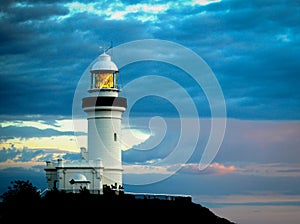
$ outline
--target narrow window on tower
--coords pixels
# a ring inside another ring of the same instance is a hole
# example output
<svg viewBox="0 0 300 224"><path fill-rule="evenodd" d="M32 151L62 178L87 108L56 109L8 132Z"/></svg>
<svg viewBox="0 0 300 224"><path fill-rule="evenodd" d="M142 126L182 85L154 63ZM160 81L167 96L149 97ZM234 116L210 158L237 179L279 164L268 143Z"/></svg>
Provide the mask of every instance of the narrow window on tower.
<svg viewBox="0 0 300 224"><path fill-rule="evenodd" d="M118 134L114 133L114 141L117 141L117 135Z"/></svg>

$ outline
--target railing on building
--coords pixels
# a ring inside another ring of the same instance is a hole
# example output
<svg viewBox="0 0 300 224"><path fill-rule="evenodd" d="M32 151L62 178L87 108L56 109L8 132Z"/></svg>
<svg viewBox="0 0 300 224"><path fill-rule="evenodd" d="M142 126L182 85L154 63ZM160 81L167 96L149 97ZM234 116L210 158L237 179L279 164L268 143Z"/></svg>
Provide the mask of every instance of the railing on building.
<svg viewBox="0 0 300 224"><path fill-rule="evenodd" d="M177 194L167 194L147 193L139 193L129 192L117 191L112 191L114 195L125 195L132 197L136 199L156 199L160 200L179 201L192 202L192 197L191 195ZM74 189L65 189L61 191L63 191L66 193L80 193L81 191L77 189L77 190L74 191ZM89 193L96 194L100 194L102 193L98 190L92 190L88 189ZM43 196L50 190L47 187L44 191L40 191L40 195ZM121 192L123 193L121 194L120 192Z"/></svg>
<svg viewBox="0 0 300 224"><path fill-rule="evenodd" d="M134 197L136 199L156 199L163 200L180 201L185 201L190 202L192 201L192 197L191 195L173 194L164 194L146 193L141 193L125 192L126 195L130 195Z"/></svg>

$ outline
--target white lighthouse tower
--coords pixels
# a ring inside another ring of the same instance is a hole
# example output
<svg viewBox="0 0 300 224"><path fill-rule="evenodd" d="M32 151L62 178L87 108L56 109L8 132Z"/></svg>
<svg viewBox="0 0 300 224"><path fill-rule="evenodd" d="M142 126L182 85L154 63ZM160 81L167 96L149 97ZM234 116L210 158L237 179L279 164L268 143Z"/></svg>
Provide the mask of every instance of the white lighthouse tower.
<svg viewBox="0 0 300 224"><path fill-rule="evenodd" d="M61 157L56 162L46 161L46 166L44 169L46 172L46 178L49 190L56 189L62 191L78 193L83 189L87 189L91 193L98 194L102 194L105 186L118 190L123 190L122 183L122 168L121 145L120 141L122 113L126 110L127 104L126 98L120 97L118 95L120 91L118 87L118 69L115 63L111 60L111 56L104 52L98 57L96 62L91 66L90 73L91 79L90 88L87 90L91 95L82 99L82 108L87 113L88 135L88 143L87 148L81 147L81 159L78 161L64 161Z"/></svg>
<svg viewBox="0 0 300 224"><path fill-rule="evenodd" d="M126 98L117 96L120 91L118 87L118 69L114 62L111 61L111 58L108 54L104 53L99 56L97 61L93 65L90 71L91 73L91 83L89 91L92 96L82 99L82 108L87 113L88 127L88 160L91 161L100 159L104 168L102 181L104 185L122 186L122 164L120 138L122 113L126 110L127 104Z"/></svg>

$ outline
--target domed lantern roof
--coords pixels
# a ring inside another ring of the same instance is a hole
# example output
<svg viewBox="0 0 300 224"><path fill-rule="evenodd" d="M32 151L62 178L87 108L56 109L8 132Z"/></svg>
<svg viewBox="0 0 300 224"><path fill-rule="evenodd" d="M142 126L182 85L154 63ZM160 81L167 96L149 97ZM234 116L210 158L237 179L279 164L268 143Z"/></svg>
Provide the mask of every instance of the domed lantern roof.
<svg viewBox="0 0 300 224"><path fill-rule="evenodd" d="M98 58L98 59L93 65L91 69L91 72L102 71L112 71L117 72L118 70L117 66L116 65L112 60L111 62L111 56L105 53L102 53Z"/></svg>

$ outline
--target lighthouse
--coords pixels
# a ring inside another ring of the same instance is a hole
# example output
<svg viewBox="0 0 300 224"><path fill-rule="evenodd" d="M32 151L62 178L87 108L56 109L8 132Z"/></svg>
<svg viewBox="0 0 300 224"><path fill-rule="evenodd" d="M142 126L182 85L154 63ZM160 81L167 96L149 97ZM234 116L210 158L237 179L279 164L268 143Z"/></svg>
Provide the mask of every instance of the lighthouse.
<svg viewBox="0 0 300 224"><path fill-rule="evenodd" d="M104 51L90 67L90 85L88 89L89 96L82 99L82 108L87 116L87 148L81 146L80 156L80 160L70 161L60 158L56 161L46 161L46 167L45 167L48 190L56 189L61 191L77 193L83 190L87 190L91 193L98 194L103 194L103 190L107 187L117 191L123 189L122 176L123 171L122 167L121 128L122 113L127 109L127 99L119 96L120 89L118 83L118 76L119 70L115 63L112 61L111 56Z"/></svg>
<svg viewBox="0 0 300 224"><path fill-rule="evenodd" d="M121 125L122 113L126 110L127 104L126 98L120 97L118 95L120 91L118 87L118 69L115 63L111 60L111 56L105 53L104 53L99 56L97 61L93 65L90 71L91 79L90 89L88 90L92 95L82 99L82 109L87 113L88 131L88 161L101 160L104 168L103 183L105 185L122 186L122 164L120 139L121 135Z"/></svg>

